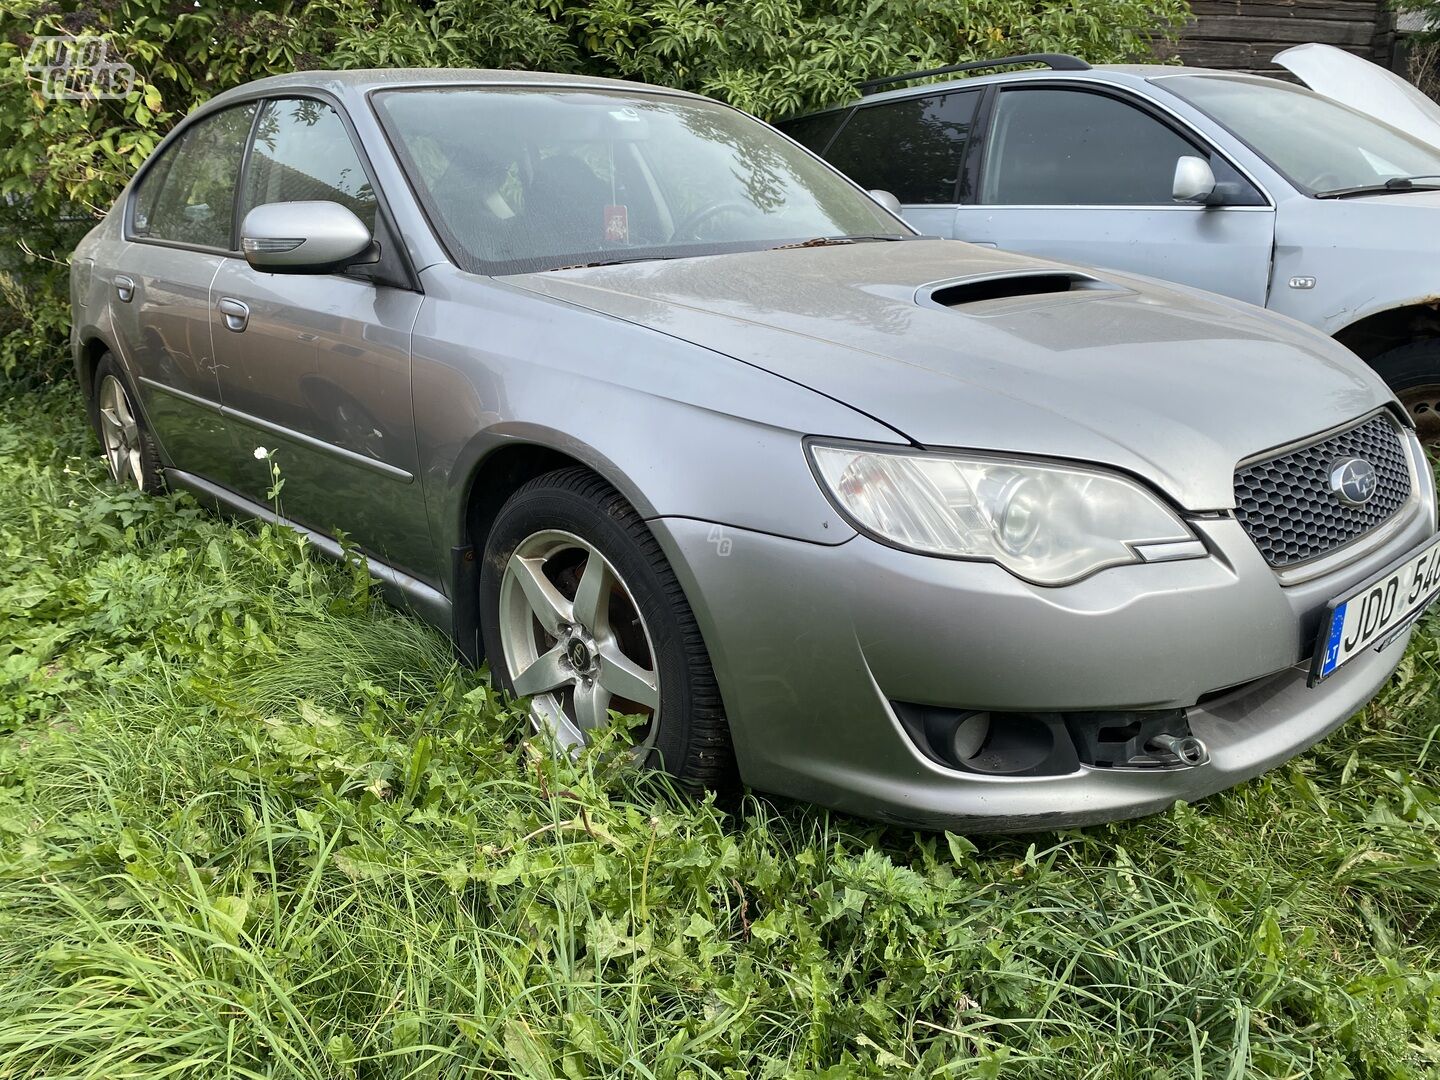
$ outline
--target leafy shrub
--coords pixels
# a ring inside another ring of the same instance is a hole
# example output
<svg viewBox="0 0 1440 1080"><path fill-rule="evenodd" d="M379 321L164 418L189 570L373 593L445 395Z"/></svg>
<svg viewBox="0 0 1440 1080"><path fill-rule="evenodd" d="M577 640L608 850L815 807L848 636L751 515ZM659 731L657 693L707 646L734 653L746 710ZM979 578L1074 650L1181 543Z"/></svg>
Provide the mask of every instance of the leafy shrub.
<svg viewBox="0 0 1440 1080"><path fill-rule="evenodd" d="M502 0L319 0L315 2L206 0L0 0L0 131L0 199L10 199L20 219L10 235L41 251L48 224L71 208L100 214L177 119L220 90L269 74L313 67L414 66L519 67L638 79L707 93L769 118L845 98L859 79L970 59L1030 51L1070 51L1098 62L1145 56L1179 26L1188 9L1184 0L749 0L725 3L702 0ZM106 37L111 55L134 65L139 79L126 101L46 100L25 68L26 52L35 35L98 34ZM64 349L64 293L56 291L59 275L20 268L15 289L0 295L0 365L7 372L29 360L37 372L52 371Z"/></svg>

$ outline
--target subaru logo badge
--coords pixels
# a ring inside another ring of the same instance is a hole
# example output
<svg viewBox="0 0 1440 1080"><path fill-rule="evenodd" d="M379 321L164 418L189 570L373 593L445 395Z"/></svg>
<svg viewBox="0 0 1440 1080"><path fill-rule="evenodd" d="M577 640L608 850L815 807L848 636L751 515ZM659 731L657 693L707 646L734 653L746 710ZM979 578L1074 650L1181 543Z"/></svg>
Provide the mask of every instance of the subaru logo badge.
<svg viewBox="0 0 1440 1080"><path fill-rule="evenodd" d="M1330 469L1329 480L1330 489L1342 502L1352 506L1363 506L1374 496L1378 482L1378 475L1374 466L1364 459L1352 457L1335 462Z"/></svg>
<svg viewBox="0 0 1440 1080"><path fill-rule="evenodd" d="M568 648L568 658L572 668L578 672L587 672L590 666L590 654L584 643L577 639L572 639Z"/></svg>

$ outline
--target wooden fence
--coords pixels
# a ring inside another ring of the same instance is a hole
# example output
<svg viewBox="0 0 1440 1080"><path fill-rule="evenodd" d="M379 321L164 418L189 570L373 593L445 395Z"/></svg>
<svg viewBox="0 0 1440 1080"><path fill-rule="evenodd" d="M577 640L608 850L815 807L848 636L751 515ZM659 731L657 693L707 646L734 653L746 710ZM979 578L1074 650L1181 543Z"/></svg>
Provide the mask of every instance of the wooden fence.
<svg viewBox="0 0 1440 1080"><path fill-rule="evenodd" d="M1383 0L1190 0L1195 17L1174 49L1188 65L1273 74L1280 70L1271 64L1271 57L1289 46L1314 41L1334 45L1390 67L1395 52L1396 24L1394 10Z"/></svg>

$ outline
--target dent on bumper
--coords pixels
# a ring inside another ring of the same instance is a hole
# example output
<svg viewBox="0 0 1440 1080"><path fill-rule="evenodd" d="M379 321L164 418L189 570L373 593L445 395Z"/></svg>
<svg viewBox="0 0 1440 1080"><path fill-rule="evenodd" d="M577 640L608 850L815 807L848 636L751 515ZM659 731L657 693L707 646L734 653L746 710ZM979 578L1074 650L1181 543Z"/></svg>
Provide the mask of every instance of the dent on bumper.
<svg viewBox="0 0 1440 1080"><path fill-rule="evenodd" d="M1010 831L1083 824L1157 812L1179 799L1194 800L1259 774L1318 741L1364 705L1398 665L1409 635L1382 653L1367 653L1312 690L1301 657L1313 640L1317 608L1429 531L1424 521L1360 564L1298 589L1283 589L1234 522L1209 522L1204 533L1217 558L1113 569L1064 590L1030 587L991 565L928 559L897 552L860 538L831 548L726 528L728 545L715 545L708 523L665 518L651 523L691 599L716 668L744 779L755 788L888 820L924 826ZM911 742L888 704L893 699L948 707L1008 711L1060 711L1188 707L1191 728L1209 747L1210 763L1190 769L1151 771L1082 769L1061 776L991 777L957 772L932 762ZM1244 684L1244 689L1225 696L1214 691Z"/></svg>

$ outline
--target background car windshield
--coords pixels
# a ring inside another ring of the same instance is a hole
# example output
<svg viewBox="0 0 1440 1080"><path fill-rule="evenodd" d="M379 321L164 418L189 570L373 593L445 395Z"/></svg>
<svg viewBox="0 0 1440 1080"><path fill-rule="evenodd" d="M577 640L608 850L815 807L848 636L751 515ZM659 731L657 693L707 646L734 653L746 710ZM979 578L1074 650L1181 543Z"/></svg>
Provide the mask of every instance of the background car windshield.
<svg viewBox="0 0 1440 1080"><path fill-rule="evenodd" d="M724 106L676 97L598 92L449 88L384 92L376 97L377 107L414 186L456 262L469 271L497 274L542 270L593 262L688 256L759 248L821 236L910 234L905 227L837 173L758 122Z"/></svg>
<svg viewBox="0 0 1440 1080"><path fill-rule="evenodd" d="M1440 175L1440 151L1372 118L1305 89L1281 84L1212 76L1183 76L1167 79L1164 85L1229 129L1300 188L1311 194L1383 184L1393 178Z"/></svg>

